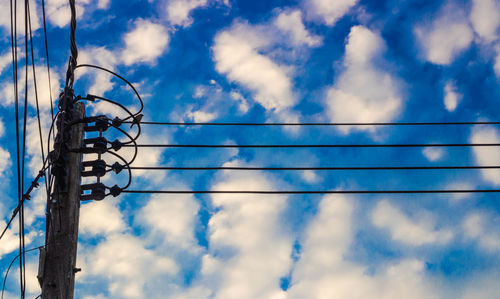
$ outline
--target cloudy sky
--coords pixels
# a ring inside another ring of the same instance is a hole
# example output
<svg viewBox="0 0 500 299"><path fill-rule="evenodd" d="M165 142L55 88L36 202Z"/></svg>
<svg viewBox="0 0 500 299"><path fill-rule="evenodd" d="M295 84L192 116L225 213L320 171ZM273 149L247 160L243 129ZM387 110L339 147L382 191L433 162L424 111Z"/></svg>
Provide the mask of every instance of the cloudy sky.
<svg viewBox="0 0 500 299"><path fill-rule="evenodd" d="M145 101L145 120L183 122L382 122L498 121L500 92L500 0L389 0L385 1L343 0L246 1L230 0L153 0L143 1L77 0L79 63L95 64L117 71L135 84ZM82 204L80 226L76 298L90 299L117 298L500 298L500 207L497 194L294 196L230 195L220 196L162 195L128 195ZM347 190L404 189L499 189L500 170L370 171L344 172L322 171L254 172L216 171L134 171L133 189L164 190ZM135 166L379 166L500 165L499 148L425 148L331 149L141 149ZM139 143L261 144L376 143L500 143L500 127L488 125L427 127L170 127L145 125ZM45 0L52 86L48 86L41 1L30 1L40 107L45 137L50 125L50 89L55 96L61 91L69 52L69 9L66 0ZM14 105L10 41L9 0L0 0L0 186L4 192L0 204L0 227L4 226L17 202L16 194ZM102 72L81 68L76 73L75 94L105 95L136 111L138 103L121 82ZM45 195L41 187L26 205L27 249L44 244ZM41 163L32 78L28 86L27 183L38 173ZM17 253L17 221L0 242L0 267L3 272ZM38 257L37 252L27 253L27 290L33 298L40 292L36 278ZM116 108L99 103L87 105L87 115L123 115ZM13 268L7 283L7 298L18 298L18 270ZM24 58L24 9L19 3L19 58ZM126 180L121 174L105 178L110 185ZM20 62L20 94L24 93L24 62Z"/></svg>

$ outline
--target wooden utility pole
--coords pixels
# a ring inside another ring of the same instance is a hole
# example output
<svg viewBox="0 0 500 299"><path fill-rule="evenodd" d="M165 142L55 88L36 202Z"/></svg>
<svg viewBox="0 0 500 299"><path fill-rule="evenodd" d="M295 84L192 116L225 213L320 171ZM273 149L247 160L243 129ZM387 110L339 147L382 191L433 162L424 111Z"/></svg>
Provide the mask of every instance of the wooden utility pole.
<svg viewBox="0 0 500 299"><path fill-rule="evenodd" d="M82 154L70 151L70 149L77 149L82 148L84 132L84 124L74 122L83 118L85 114L85 109L83 103L78 103L73 107L71 103L67 105L65 110L61 110L65 113L57 127L62 129L65 133L58 132L60 149L57 159L59 167L55 176L53 195L48 200L46 219L47 225L46 240L47 244L40 254L40 258L38 279L42 288L42 299L72 299L74 295L74 289L75 273L80 270L75 268L77 251L80 197ZM59 144L56 139L55 147ZM61 122L66 123L61 126Z"/></svg>

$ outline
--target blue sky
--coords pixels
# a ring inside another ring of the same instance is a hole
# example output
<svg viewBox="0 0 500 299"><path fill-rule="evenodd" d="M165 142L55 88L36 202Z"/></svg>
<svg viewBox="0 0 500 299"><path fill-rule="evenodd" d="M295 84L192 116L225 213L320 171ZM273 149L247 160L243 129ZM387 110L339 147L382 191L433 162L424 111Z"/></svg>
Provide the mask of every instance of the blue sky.
<svg viewBox="0 0 500 299"><path fill-rule="evenodd" d="M145 100L144 120L183 122L410 122L455 121L498 121L500 88L500 2L496 0L449 1L408 1L317 0L303 1L163 0L135 1L77 0L79 63L92 63L114 70L133 82ZM76 299L121 298L499 298L500 207L497 194L443 195L276 196L246 195L202 196L180 195L124 195L82 205L81 214ZM250 190L499 189L499 170L336 172L135 171L132 189L167 190ZM387 149L141 149L135 166L306 166L500 165L499 148L426 148ZM158 127L145 125L139 143L271 144L358 143L500 143L499 126L395 127ZM69 51L69 11L66 0L46 0L46 6L52 86L48 85L40 1L31 2L39 96L45 137L50 125L49 87L55 96L62 88ZM8 9L0 10L0 185L5 192L0 204L0 223L3 227L16 203L14 106ZM103 73L81 68L76 74L75 93L110 97L135 110L138 103L121 82ZM45 196L41 187L26 205L27 244L29 248L43 245ZM41 162L32 83L28 83L29 111L27 143L27 182L38 172ZM3 271L17 252L17 223L0 242L0 267ZM28 292L35 297L39 292L36 277L38 254L28 253ZM100 103L87 105L87 115L123 116L117 108ZM7 298L17 298L17 269L7 280ZM110 185L126 180L122 174L105 178ZM19 56L24 57L24 38L21 33ZM10 1L0 0L3 9ZM21 8L19 28L23 31Z"/></svg>

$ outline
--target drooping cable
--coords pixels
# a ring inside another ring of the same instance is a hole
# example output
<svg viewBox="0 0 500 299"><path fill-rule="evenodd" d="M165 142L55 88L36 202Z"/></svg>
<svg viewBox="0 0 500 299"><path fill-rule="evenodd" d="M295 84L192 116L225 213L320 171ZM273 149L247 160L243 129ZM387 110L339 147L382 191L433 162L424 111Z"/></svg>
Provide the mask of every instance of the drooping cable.
<svg viewBox="0 0 500 299"><path fill-rule="evenodd" d="M164 122L144 121L140 124L149 125L185 126L418 126L463 125L498 125L500 122L489 122L485 121L471 122L344 122L346 123L338 122L334 122L330 123L326 122L320 123L307 122L303 123L268 123L246 122L239 123L235 122L220 123L214 122ZM131 123L129 120L125 123Z"/></svg>
<svg viewBox="0 0 500 299"><path fill-rule="evenodd" d="M232 167L228 166L214 167L180 167L158 166L130 166L130 170L168 170L192 171L202 170L200 171L209 170L231 170L254 171L328 171L333 170L337 171L346 170L464 170L487 169L500 169L500 165L496 166L490 166L379 166L369 167L365 166L351 167Z"/></svg>
<svg viewBox="0 0 500 299"><path fill-rule="evenodd" d="M4 293L6 285L7 278L11 268L14 263L20 256L19 254L17 255L16 255L10 263L5 273L2 285L1 299L5 298L4 297ZM41 249L42 248L46 246L44 245L37 247L26 250L25 249L25 253Z"/></svg>
<svg viewBox="0 0 500 299"><path fill-rule="evenodd" d="M278 195L279 194L425 194L448 193L500 193L500 189L488 189L466 190L459 190L456 189L452 190L322 190L320 191L316 190L312 191L300 190L285 190L281 191L267 190L123 190L122 193L149 194L266 194L270 195L274 194Z"/></svg>
<svg viewBox="0 0 500 299"><path fill-rule="evenodd" d="M428 144L276 144L272 145L268 144L254 144L250 145L228 144L137 144L137 147L148 147L152 148L156 147L163 148L390 148L413 147L492 147L500 146L500 143L455 143L445 144L432 143ZM135 145L123 145L130 148Z"/></svg>
<svg viewBox="0 0 500 299"><path fill-rule="evenodd" d="M52 86L51 82L50 65L49 53L48 49L48 45L47 28L46 21L45 4L45 0L42 0L42 11L43 19L44 35L44 39L46 58L47 73L48 77L49 93L50 103L51 115L52 121L54 118L53 103Z"/></svg>

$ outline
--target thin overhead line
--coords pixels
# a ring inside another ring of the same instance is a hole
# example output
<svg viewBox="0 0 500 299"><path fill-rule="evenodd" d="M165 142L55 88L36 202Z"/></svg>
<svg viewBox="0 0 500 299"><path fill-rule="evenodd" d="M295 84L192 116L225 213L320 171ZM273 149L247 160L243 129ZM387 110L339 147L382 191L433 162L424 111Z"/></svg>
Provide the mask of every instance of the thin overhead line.
<svg viewBox="0 0 500 299"><path fill-rule="evenodd" d="M480 189L476 190L339 190L317 191L293 190L276 191L266 190L123 190L122 193L145 194L266 194L270 195L275 194L425 194L448 193L500 193L500 189Z"/></svg>
<svg viewBox="0 0 500 299"><path fill-rule="evenodd" d="M500 122L488 122L484 121L476 122L339 122L331 123L327 122L319 123L310 122L302 123L268 123L246 122L241 123L235 122L220 123L208 122L163 122L141 121L141 125L157 125L180 126L423 126L446 125L498 125ZM132 123L130 120L123 123Z"/></svg>
<svg viewBox="0 0 500 299"><path fill-rule="evenodd" d="M263 171L280 171L284 170L299 171L313 170L311 171L334 170L456 170L489 169L500 169L500 166L404 166L398 167L384 166L364 167L366 166L356 167L228 167L224 166L218 167L178 167L156 166L130 166L130 169L135 170L188 170L186 171L195 170L233 170L256 171L262 170Z"/></svg>
<svg viewBox="0 0 500 299"><path fill-rule="evenodd" d="M264 144L243 145L229 144L215 144L210 145L206 144L149 144L123 145L126 147L152 147L175 148L373 148L404 147L487 147L500 146L500 143L453 143L451 144L278 144L274 145Z"/></svg>

